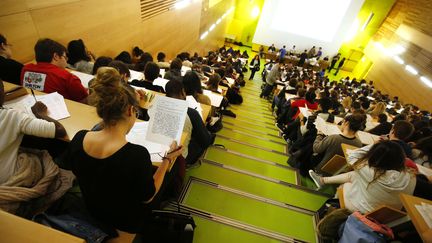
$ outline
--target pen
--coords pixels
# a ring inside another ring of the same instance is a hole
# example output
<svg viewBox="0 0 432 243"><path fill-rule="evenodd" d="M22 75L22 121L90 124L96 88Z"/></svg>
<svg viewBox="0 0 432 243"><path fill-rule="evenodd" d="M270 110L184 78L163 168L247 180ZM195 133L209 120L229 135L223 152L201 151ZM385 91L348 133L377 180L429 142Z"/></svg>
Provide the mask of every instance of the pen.
<svg viewBox="0 0 432 243"><path fill-rule="evenodd" d="M37 100L34 93L33 89L31 89L31 92L36 102L37 102Z"/></svg>

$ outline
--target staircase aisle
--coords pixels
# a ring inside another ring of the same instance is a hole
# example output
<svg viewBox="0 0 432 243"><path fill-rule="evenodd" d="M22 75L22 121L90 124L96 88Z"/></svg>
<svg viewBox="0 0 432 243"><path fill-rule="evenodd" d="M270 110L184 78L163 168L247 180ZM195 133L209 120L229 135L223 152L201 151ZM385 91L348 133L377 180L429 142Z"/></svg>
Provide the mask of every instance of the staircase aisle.
<svg viewBox="0 0 432 243"><path fill-rule="evenodd" d="M229 107L238 116L234 118L223 116L223 129L218 133L215 142L216 146L209 147L203 158L201 166L187 172L188 180L180 199L181 205L183 209L192 213L198 226L195 233L194 242L218 243L223 242L288 242L292 241L309 242L318 242L315 232L316 218L316 212L329 196L302 185L300 176L296 170L289 167L286 162L288 158L286 142L280 137L279 132L274 125L274 119L269 108L269 101L259 98L261 82L257 78L253 81L248 81L245 87L240 88L244 100L243 104Z"/></svg>

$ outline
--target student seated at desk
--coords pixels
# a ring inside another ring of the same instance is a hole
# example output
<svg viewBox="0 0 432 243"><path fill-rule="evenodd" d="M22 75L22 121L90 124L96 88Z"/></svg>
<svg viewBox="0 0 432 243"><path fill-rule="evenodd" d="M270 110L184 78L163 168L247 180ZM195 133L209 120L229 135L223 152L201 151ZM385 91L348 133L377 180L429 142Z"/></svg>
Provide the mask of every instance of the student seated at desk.
<svg viewBox="0 0 432 243"><path fill-rule="evenodd" d="M88 94L86 89L83 86L79 78L66 70L67 62L66 48L56 41L49 39L40 39L35 46L35 53L37 64L30 63L24 66L21 73L21 82L23 86L47 93L57 92L63 96L64 98L84 103L87 103L87 98Z"/></svg>
<svg viewBox="0 0 432 243"><path fill-rule="evenodd" d="M144 52L141 56L140 60L138 61L132 69L136 71L143 72L147 63L149 62L153 62L153 57L150 53L146 52Z"/></svg>
<svg viewBox="0 0 432 243"><path fill-rule="evenodd" d="M157 65L162 69L168 69L170 67L170 63L166 62L165 59L166 56L165 53L161 52L160 51L157 55Z"/></svg>
<svg viewBox="0 0 432 243"><path fill-rule="evenodd" d="M378 120L379 124L373 128L368 131L369 133L374 134L379 136L389 134L390 131L392 127L392 125L391 123L387 121L387 115L383 113L378 115Z"/></svg>
<svg viewBox="0 0 432 243"><path fill-rule="evenodd" d="M0 141L0 208L13 213L17 210L21 202L27 202L33 199L44 196L47 192L50 185L55 182L60 171L46 151L23 150L19 150L24 135L29 135L46 138L67 138L65 128L58 122L47 115L47 108L42 102L37 102L31 109L36 118L16 110L2 107L4 100L4 88L3 83L0 79L0 129L2 138ZM72 185L70 184L65 190L66 190Z"/></svg>
<svg viewBox="0 0 432 243"><path fill-rule="evenodd" d="M74 40L68 43L68 63L69 68L85 73L90 74L92 73L95 59L94 55L85 48L84 42L80 39L78 40Z"/></svg>
<svg viewBox="0 0 432 243"><path fill-rule="evenodd" d="M207 105L211 106L211 102L210 98L206 95L203 94L203 90L202 89L200 80L198 75L193 71L187 71L183 78L183 83L186 95L186 97L190 95L194 97L197 102Z"/></svg>
<svg viewBox="0 0 432 243"><path fill-rule="evenodd" d="M152 62L148 62L145 67L144 72L145 79L143 80L131 80L133 81L129 84L134 86L141 87L142 87L146 89L162 93L165 93L163 87L159 86L153 84L153 81L158 78L160 70L159 66L156 63Z"/></svg>
<svg viewBox="0 0 432 243"><path fill-rule="evenodd" d="M362 147L362 143L359 138L356 137L356 134L359 130L365 119L360 115L350 115L345 117L342 123L341 130L341 134L337 134L326 136L319 132L313 144L313 150L314 154L313 158L311 162L314 167L320 172L321 167L335 155L344 155L341 146L342 142L343 143L351 145L358 147Z"/></svg>
<svg viewBox="0 0 432 243"><path fill-rule="evenodd" d="M220 93L218 89L219 85L221 81L221 76L217 73L210 75L208 82L207 80L206 85L206 89L216 93Z"/></svg>
<svg viewBox="0 0 432 243"><path fill-rule="evenodd" d="M330 177L322 177L311 170L309 172L312 178L318 187L327 184L342 184L345 207L352 212L359 211L363 214L374 210L383 205L386 205L398 209L402 208L402 204L399 198L400 193L412 195L416 184L415 176L407 171L404 162L405 155L402 149L397 143L390 141L382 141L372 146L368 152L359 158L356 156L347 158L347 162L353 165L354 171Z"/></svg>
<svg viewBox="0 0 432 243"><path fill-rule="evenodd" d="M191 123L192 127L192 131L190 141L188 147L188 153L186 159L186 163L189 168L194 165L199 165L199 159L207 148L214 142L215 135L210 133L205 126L203 122L201 117L197 111L189 107L187 113ZM166 93L167 97L169 97L184 100L186 99L186 97L182 83L178 81L169 81L166 85Z"/></svg>
<svg viewBox="0 0 432 243"><path fill-rule="evenodd" d="M21 71L24 65L20 63L12 59L11 60L12 54L11 45L4 36L0 34L0 79L19 85L20 85L20 77Z"/></svg>
<svg viewBox="0 0 432 243"><path fill-rule="evenodd" d="M172 80L181 81L182 79L181 72L182 64L182 60L178 58L176 58L171 62L170 67L170 69L166 72L163 78L172 81Z"/></svg>
<svg viewBox="0 0 432 243"><path fill-rule="evenodd" d="M96 75L97 71L100 67L106 67L113 61L111 57L101 56L97 58L94 64L93 69L91 74L94 75Z"/></svg>
<svg viewBox="0 0 432 243"><path fill-rule="evenodd" d="M156 170L152 165L148 150L144 147L127 142L126 136L136 121L138 103L136 95L121 85L121 76L114 68L101 68L95 81L92 101L96 101L96 111L103 121L103 129L99 131L80 131L76 134L64 156L66 165L71 168L77 179L87 208L94 217L121 230L138 234L145 227L151 227L150 213L152 209L158 208L162 200L172 178L176 171L177 162L169 173L167 172L176 157L182 153L182 147L173 143L168 153L162 159L160 166Z"/></svg>

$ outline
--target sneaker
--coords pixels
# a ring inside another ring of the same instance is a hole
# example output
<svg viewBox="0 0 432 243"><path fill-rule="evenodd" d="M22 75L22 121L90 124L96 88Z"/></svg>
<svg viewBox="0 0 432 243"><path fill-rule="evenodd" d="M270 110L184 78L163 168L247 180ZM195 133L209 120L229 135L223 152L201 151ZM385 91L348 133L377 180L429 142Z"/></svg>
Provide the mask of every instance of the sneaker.
<svg viewBox="0 0 432 243"><path fill-rule="evenodd" d="M230 110L224 110L223 109L222 114L230 117L236 118L236 114L234 113Z"/></svg>
<svg viewBox="0 0 432 243"><path fill-rule="evenodd" d="M277 123L275 123L275 125L279 130L283 135L284 133L284 128L283 124Z"/></svg>
<svg viewBox="0 0 432 243"><path fill-rule="evenodd" d="M199 159L198 161L192 164L186 164L186 171L189 171L190 170L198 167L201 166L201 160Z"/></svg>
<svg viewBox="0 0 432 243"><path fill-rule="evenodd" d="M309 170L309 174L312 179L316 185L317 187L317 189L319 189L324 185L321 181L321 179L322 177L318 174L312 170Z"/></svg>

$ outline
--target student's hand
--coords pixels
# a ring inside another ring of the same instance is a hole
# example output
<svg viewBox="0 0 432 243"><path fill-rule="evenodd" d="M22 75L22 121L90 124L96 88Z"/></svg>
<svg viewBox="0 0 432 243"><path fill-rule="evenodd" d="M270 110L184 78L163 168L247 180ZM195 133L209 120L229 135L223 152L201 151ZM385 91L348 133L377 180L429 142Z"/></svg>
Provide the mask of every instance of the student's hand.
<svg viewBox="0 0 432 243"><path fill-rule="evenodd" d="M382 141L389 140L389 136L387 135L383 135L379 136L379 138L377 142Z"/></svg>
<svg viewBox="0 0 432 243"><path fill-rule="evenodd" d="M146 95L146 92L145 91L141 89L137 89L136 92L140 100L141 99L145 99Z"/></svg>
<svg viewBox="0 0 432 243"><path fill-rule="evenodd" d="M44 116L48 116L48 110L46 105L39 101L37 101L31 108L32 111L37 118Z"/></svg>
<svg viewBox="0 0 432 243"><path fill-rule="evenodd" d="M177 157L182 154L183 150L183 146L182 145L178 146L176 142L177 141L173 141L167 154L165 157L170 158L168 159L173 160Z"/></svg>

